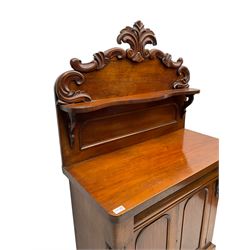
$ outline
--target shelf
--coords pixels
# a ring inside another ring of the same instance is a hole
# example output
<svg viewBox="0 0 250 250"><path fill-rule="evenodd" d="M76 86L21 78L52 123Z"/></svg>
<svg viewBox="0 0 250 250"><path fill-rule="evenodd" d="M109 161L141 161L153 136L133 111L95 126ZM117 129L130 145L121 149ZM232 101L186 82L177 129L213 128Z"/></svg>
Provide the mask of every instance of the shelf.
<svg viewBox="0 0 250 250"><path fill-rule="evenodd" d="M79 103L71 104L60 105L60 109L66 112L71 113L86 113L94 111L108 107L128 104L132 104L143 103L162 100L166 99L171 97L184 95L187 96L196 94L200 92L200 90L196 89L188 88L184 88L186 89L175 89L146 93L127 96L110 98L105 99L93 100L89 102L83 102Z"/></svg>
<svg viewBox="0 0 250 250"><path fill-rule="evenodd" d="M171 133L137 144L78 163L64 168L65 174L73 181L78 184L107 212L112 216L116 216L113 210L122 205L125 209L119 216L133 211L141 206L148 206L150 202L157 202L168 193L179 190L192 181L197 180L205 174L217 169L218 165L218 139L185 129L181 129Z"/></svg>

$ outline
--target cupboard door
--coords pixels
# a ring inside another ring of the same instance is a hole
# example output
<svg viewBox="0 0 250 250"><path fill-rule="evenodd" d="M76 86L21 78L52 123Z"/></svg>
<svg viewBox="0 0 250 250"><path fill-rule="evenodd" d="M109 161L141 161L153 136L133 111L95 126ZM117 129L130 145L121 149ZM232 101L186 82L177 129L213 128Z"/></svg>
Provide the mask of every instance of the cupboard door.
<svg viewBox="0 0 250 250"><path fill-rule="evenodd" d="M135 243L135 249L139 250L148 249L156 249L163 250L167 249L169 230L170 217L168 214L164 214L159 218L155 220L141 229L136 238Z"/></svg>
<svg viewBox="0 0 250 250"><path fill-rule="evenodd" d="M215 220L215 216L217 203L216 190L216 182L214 181L191 196L179 204L180 208L180 213L179 217L181 221L180 236L180 244L179 249L184 250L209 249L209 247L213 245L211 242L212 240L213 229Z"/></svg>
<svg viewBox="0 0 250 250"><path fill-rule="evenodd" d="M137 228L135 232L134 245L136 249L141 250L151 249L152 250L160 249L175 250L186 250L209 249L215 245L211 244L214 224L217 204L216 188L217 182L213 180L197 190L190 193L186 198L182 197L182 199L178 198L176 200L172 205L166 204L166 208L157 211L151 208L151 217L149 211L146 211L145 216L141 215L141 225L137 220ZM127 249L134 249L134 247L131 247Z"/></svg>
<svg viewBox="0 0 250 250"><path fill-rule="evenodd" d="M182 225L181 232L180 249L185 250L194 250L199 248L200 244L200 240L201 232L203 221L203 217L208 197L208 189L204 188L189 198L185 201L184 202L183 211L181 208L182 212Z"/></svg>

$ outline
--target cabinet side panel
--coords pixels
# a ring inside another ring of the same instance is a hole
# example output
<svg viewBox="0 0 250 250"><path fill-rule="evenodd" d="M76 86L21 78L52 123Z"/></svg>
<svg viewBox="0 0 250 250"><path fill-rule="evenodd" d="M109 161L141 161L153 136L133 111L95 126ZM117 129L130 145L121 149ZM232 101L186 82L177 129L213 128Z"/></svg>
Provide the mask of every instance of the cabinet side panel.
<svg viewBox="0 0 250 250"><path fill-rule="evenodd" d="M70 184L71 196L74 222L76 242L77 248L78 250L83 249L109 249L108 247L113 245L113 228L111 223L91 204L75 186L71 182Z"/></svg>

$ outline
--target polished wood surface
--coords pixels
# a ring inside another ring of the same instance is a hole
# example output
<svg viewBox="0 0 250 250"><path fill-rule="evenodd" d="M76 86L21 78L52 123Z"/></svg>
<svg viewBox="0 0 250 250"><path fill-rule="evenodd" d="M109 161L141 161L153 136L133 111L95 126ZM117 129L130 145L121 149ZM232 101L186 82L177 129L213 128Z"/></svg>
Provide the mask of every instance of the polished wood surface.
<svg viewBox="0 0 250 250"><path fill-rule="evenodd" d="M171 188L177 185L181 186L183 181L188 181L189 178L196 178L210 171L218 165L218 140L189 130L178 130L178 131L138 144L118 150L112 153L106 154L100 156L74 165L67 168L66 173L68 173L87 190L92 197L111 215L118 216L112 211L117 207L123 205L126 209L119 214L120 215L125 213L162 192Z"/></svg>
<svg viewBox="0 0 250 250"><path fill-rule="evenodd" d="M185 117L185 109L190 103L185 96L175 96L164 100L154 101L150 101L146 103L129 104L97 110L89 113L74 114L64 112L57 108L58 115L63 165L67 167L75 163L83 161L95 156L103 154L125 147L175 131L184 127Z"/></svg>
<svg viewBox="0 0 250 250"><path fill-rule="evenodd" d="M108 107L123 105L128 104L145 103L155 101L163 100L174 96L189 95L193 95L198 93L201 92L197 89L187 88L189 89L174 89L170 90L158 91L147 93L127 96L110 98L100 99L94 101L82 103L69 104L63 105L60 106L60 109L66 112L79 113L85 113L94 111Z"/></svg>
<svg viewBox="0 0 250 250"><path fill-rule="evenodd" d="M118 43L128 43L130 47L126 51L120 48L114 48L94 54L94 60L89 63L84 63L75 58L70 61L73 69L62 74L58 78L55 85L56 103L59 127L59 131L63 165L66 167L78 162L150 139L179 129L184 128L186 108L193 102L194 96L199 90L189 88L190 73L187 67L183 66L183 59L179 58L176 62L172 61L171 55L156 49L149 50L144 47L149 44L156 45L156 39L154 33L149 29L145 29L143 23L139 21L132 27L125 27L117 37ZM168 110L160 111L162 105L173 106ZM155 106L155 112L147 113ZM164 119L164 112L169 117Z"/></svg>
<svg viewBox="0 0 250 250"><path fill-rule="evenodd" d="M120 140L142 134L145 136L145 133L166 127L177 125L178 122L177 117L177 108L175 104L169 103L164 103L161 105L152 106L144 109L136 109L121 113L107 116L96 117L88 120L81 126L80 131L80 145L82 150L91 147L111 143L116 140Z"/></svg>
<svg viewBox="0 0 250 250"><path fill-rule="evenodd" d="M88 193L82 189L78 182L71 181L71 189L73 210L77 244L77 249L127 249L131 250L140 249L163 249L179 250L216 249L212 242L212 236L209 231L213 230L214 222L213 214L217 211L214 205L218 199L216 192L218 173L218 169L214 169L213 171L203 176L197 180L185 185L178 191L169 196L168 195L163 199L144 209L134 216L128 216L126 220L120 221L112 220L107 215L96 203Z"/></svg>
<svg viewBox="0 0 250 250"><path fill-rule="evenodd" d="M149 216L138 222L140 224L135 227L134 238L134 242L130 243L135 245L135 249L179 249L185 250L206 249L211 246L211 239L207 232L207 224L211 224L210 217L211 211L214 208L211 206L211 202L215 197L214 187L216 179L206 178L206 181L199 180L198 189L194 191L189 185L186 191L190 190L191 192L183 196L179 192L172 197L170 202L165 202L165 205L160 208L157 203L146 210ZM158 207L156 212L154 207Z"/></svg>
<svg viewBox="0 0 250 250"><path fill-rule="evenodd" d="M82 63L81 60L75 58L70 61L73 70L64 73L58 77L55 85L55 89L57 102L61 104L70 103L88 102L94 100L115 97L119 97L169 89L189 88L188 84L190 77L189 70L183 65L183 59L179 58L176 62L172 61L171 55L156 49L149 50L144 47L148 44L157 45L155 34L149 29L145 29L141 21L137 21L132 28L127 27L121 31L117 38L118 43L124 42L129 44L130 48L125 51L121 48L113 48L106 51L94 54L94 60L89 63Z"/></svg>
<svg viewBox="0 0 250 250"><path fill-rule="evenodd" d="M218 199L218 139L185 129L186 110L192 103L199 90L189 88L190 73L187 67L183 66L183 59L172 60L171 55L158 49L147 49L146 45L156 45L157 41L154 32L144 26L140 20L132 26L123 28L117 38L118 44L127 43L130 47L126 50L119 48L113 48L94 54L94 60L88 63L82 63L79 59L73 58L70 63L73 70L67 71L59 76L55 84L55 94L63 170L69 178L77 249L125 249L129 250L158 249L184 250L215 249L212 239Z"/></svg>

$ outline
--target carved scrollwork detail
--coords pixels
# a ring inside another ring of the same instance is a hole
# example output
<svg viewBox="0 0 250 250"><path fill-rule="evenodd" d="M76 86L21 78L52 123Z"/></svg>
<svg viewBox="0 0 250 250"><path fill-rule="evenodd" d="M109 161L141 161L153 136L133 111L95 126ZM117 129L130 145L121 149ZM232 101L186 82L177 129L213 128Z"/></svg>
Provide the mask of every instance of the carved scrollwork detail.
<svg viewBox="0 0 250 250"><path fill-rule="evenodd" d="M141 62L143 61L150 56L149 50L145 49L146 44L151 44L156 46L157 42L154 32L149 29L145 29L143 24L141 21L137 21L133 26L133 28L128 26L126 28L122 29L120 33L117 38L118 45L119 44L123 43L121 42L127 43L130 45L130 49L127 50L127 57L133 61L136 62Z"/></svg>
<svg viewBox="0 0 250 250"><path fill-rule="evenodd" d="M75 103L82 102L91 101L91 97L88 94L81 90L76 90L72 88L72 84L76 85L78 86L83 84L85 80L85 78L83 74L79 72L75 71L68 71L61 75L57 80L55 86L55 91L58 99L58 103L62 104L65 103Z"/></svg>
<svg viewBox="0 0 250 250"><path fill-rule="evenodd" d="M179 58L176 62L172 61L172 56L170 54L166 53L162 59L163 64L167 67L170 68L180 68L183 63L183 59L181 58Z"/></svg>
<svg viewBox="0 0 250 250"><path fill-rule="evenodd" d="M110 62L112 58L116 57L117 59L121 59L125 58L126 54L126 53L123 49L119 48L112 48L114 49L110 49L104 52L99 52L94 54L94 60L88 63L82 63L81 60L80 60L76 58L71 59L70 63L72 68L77 71L83 73L88 73L92 71L99 70L103 68Z"/></svg>
<svg viewBox="0 0 250 250"><path fill-rule="evenodd" d="M103 52L97 52L99 53L95 53L94 56L94 60L96 63L96 68L97 70L101 69L109 62L109 58L107 58Z"/></svg>
<svg viewBox="0 0 250 250"><path fill-rule="evenodd" d="M91 101L91 97L79 87L85 80L85 74L96 70L100 70L110 63L113 58L120 59L126 58L138 63L143 61L146 59L158 59L168 68L172 68L177 70L177 80L172 85L173 89L183 88L187 88L189 87L188 83L190 78L189 72L187 68L182 66L183 62L183 58L179 58L176 62L172 61L171 55L167 53L166 54L157 49L148 50L144 48L148 44L156 45L157 43L154 32L147 28L146 29L141 21L137 21L132 27L127 27L121 30L121 31L117 38L117 41L120 45L122 42L130 44L130 48L125 51L121 48L113 48L106 51L94 54L94 60L88 63L82 63L80 59L74 58L70 60L71 67L75 70L66 72L59 77L56 83L56 93L59 104L72 103Z"/></svg>
<svg viewBox="0 0 250 250"><path fill-rule="evenodd" d="M81 60L80 60L76 58L71 59L70 63L72 68L77 71L81 72L82 73L87 73L98 69L102 69L108 62L108 59L103 52L99 52L94 54L94 60L89 63L82 63Z"/></svg>
<svg viewBox="0 0 250 250"><path fill-rule="evenodd" d="M164 65L168 68L172 68L177 69L181 67L183 63L183 59L181 58L179 58L176 62L172 61L172 56L170 54L166 53L166 54L161 51L157 49L153 49L151 50L150 51L150 59L154 59L157 58L161 60Z"/></svg>
<svg viewBox="0 0 250 250"><path fill-rule="evenodd" d="M178 73L178 77L177 82L176 80L173 84L173 87L174 89L189 88L189 84L188 83L190 79L190 73L188 69L189 68L187 68L183 66L179 68L177 72Z"/></svg>
<svg viewBox="0 0 250 250"><path fill-rule="evenodd" d="M113 58L122 59L126 57L126 51L120 48L114 48L103 52L99 52L94 55L94 60L88 63L82 63L80 59L75 58L71 59L70 63L72 68L75 70L69 71L61 75L57 80L55 85L57 98L58 98L58 103L62 104L67 103L75 103L82 102L91 101L91 97L85 92L81 90L76 90L71 88L71 84L75 84L79 86L84 83L85 79L84 73L87 73L104 68Z"/></svg>
<svg viewBox="0 0 250 250"><path fill-rule="evenodd" d="M179 58L176 62L172 61L172 57L171 55L167 53L165 55L162 51L155 49L154 49L150 51L150 59L152 59L159 58L162 62L167 68L172 68L177 69L177 71L178 79L173 83L172 87L175 89L188 88L189 86L188 81L189 83L190 77L190 73L188 69L184 66L182 66L183 62L183 58Z"/></svg>
<svg viewBox="0 0 250 250"><path fill-rule="evenodd" d="M72 83L79 86L84 83L85 79L84 73L87 73L104 68L113 58L122 59L126 57L126 51L120 48L114 48L103 52L99 52L94 55L94 60L88 63L82 63L80 59L75 58L71 59L70 63L72 68L75 70L69 71L61 75L57 80L55 85L57 98L58 98L58 103L75 103L82 102L91 101L91 97L88 94L81 90L75 90L70 87Z"/></svg>
<svg viewBox="0 0 250 250"><path fill-rule="evenodd" d="M112 58L116 58L120 60L120 59L124 59L126 56L126 51L124 49L120 48L113 48L108 50L107 50L104 52L106 57L109 58L109 62Z"/></svg>

